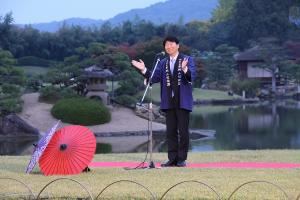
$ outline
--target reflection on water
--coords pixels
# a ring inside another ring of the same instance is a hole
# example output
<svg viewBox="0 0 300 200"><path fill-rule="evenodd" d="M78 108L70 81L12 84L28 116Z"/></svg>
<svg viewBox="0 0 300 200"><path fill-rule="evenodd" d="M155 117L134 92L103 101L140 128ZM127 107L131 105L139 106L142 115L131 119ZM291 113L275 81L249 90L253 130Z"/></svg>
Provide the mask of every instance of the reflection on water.
<svg viewBox="0 0 300 200"><path fill-rule="evenodd" d="M197 113L193 114L191 126L194 128L211 129L216 130L216 138L208 143L207 141L199 142L192 144L191 149L193 151L198 151L198 149L225 150L250 149L300 149L300 109L296 103L290 102L281 102L279 103L265 103L265 104L241 106L223 108L218 112L208 112L209 108L202 108L206 111L201 112L201 105Z"/></svg>
<svg viewBox="0 0 300 200"><path fill-rule="evenodd" d="M38 142L36 138L17 138L13 137L11 138L0 139L0 155L30 155L33 151L34 147L33 144Z"/></svg>
<svg viewBox="0 0 300 200"><path fill-rule="evenodd" d="M190 128L197 129L209 129L217 131L214 139L208 138L192 139L190 146L190 151L195 152L222 150L257 149L300 149L300 107L295 103L286 101L277 103L268 103L253 105L229 106L205 106L203 105L197 106L191 115L190 124ZM147 152L148 136L143 136L104 137L97 137L97 143L96 153ZM32 144L38 142L35 140L28 140L2 139L0 142L0 155L20 155L31 154L33 149ZM166 152L165 133L154 133L153 142L153 152Z"/></svg>
<svg viewBox="0 0 300 200"><path fill-rule="evenodd" d="M148 140L149 140L147 135L140 135L136 136L129 136L107 137L97 137L97 148L96 153L122 153L127 152L129 153L146 152L148 147ZM160 152L164 151L164 133L158 133L154 132L153 135L153 152ZM103 151L103 148L108 149L106 150L110 149L110 151Z"/></svg>

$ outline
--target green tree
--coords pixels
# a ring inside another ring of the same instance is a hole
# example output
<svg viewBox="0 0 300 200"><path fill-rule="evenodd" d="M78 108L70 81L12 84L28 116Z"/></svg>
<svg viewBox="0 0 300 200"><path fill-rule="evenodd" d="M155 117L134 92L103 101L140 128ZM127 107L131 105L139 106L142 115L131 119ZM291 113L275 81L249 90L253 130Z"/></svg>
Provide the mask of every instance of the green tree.
<svg viewBox="0 0 300 200"><path fill-rule="evenodd" d="M52 69L48 71L44 78L44 81L52 84L53 85L59 85L61 88L65 86L64 83L68 81L70 78L67 73L63 73L60 67L59 66L57 67Z"/></svg>
<svg viewBox="0 0 300 200"><path fill-rule="evenodd" d="M219 5L213 11L211 21L214 23L218 23L226 21L232 18L233 16L233 10L235 6L235 4L237 0L219 0Z"/></svg>
<svg viewBox="0 0 300 200"><path fill-rule="evenodd" d="M210 48L213 49L220 45L225 44L223 43L227 41L230 45L232 43L231 36L233 27L232 24L232 20L226 20L228 21L224 21L217 23L214 24L210 27L208 35L208 41L206 41L210 44Z"/></svg>
<svg viewBox="0 0 300 200"><path fill-rule="evenodd" d="M234 45L239 47L244 48L248 46L248 41L263 37L268 37L273 36L282 39L286 36L287 31L290 27L289 9L293 4L294 0L288 0L284 1L280 0L263 0L265 1L257 0L238 0L235 5L233 15L233 28L231 32L232 40Z"/></svg>
<svg viewBox="0 0 300 200"><path fill-rule="evenodd" d="M261 64L257 64L256 66L267 70L272 74L272 92L274 92L275 94L276 88L276 75L278 74L280 65L288 60L287 53L286 49L281 45L278 39L274 38L261 38L258 46L259 56L260 54L261 58L263 61Z"/></svg>
<svg viewBox="0 0 300 200"><path fill-rule="evenodd" d="M25 28L21 31L20 35L23 40L22 45L23 48L27 50L25 51L23 51L22 56L27 56L34 55L37 57L41 57L41 36L38 30L33 28L30 26L25 26Z"/></svg>
<svg viewBox="0 0 300 200"><path fill-rule="evenodd" d="M146 42L142 42L138 43L135 45L134 46L136 50L137 54L135 59L142 59L147 67L152 68L154 64L155 60L154 61L155 56L158 52L162 52L164 49L163 45L162 44L162 39L158 38L156 38L154 39Z"/></svg>
<svg viewBox="0 0 300 200"><path fill-rule="evenodd" d="M88 46L88 50L87 50L89 55L92 57L94 57L104 54L104 53L106 49L107 48L105 44L94 42L90 43Z"/></svg>
<svg viewBox="0 0 300 200"><path fill-rule="evenodd" d="M96 40L99 42L109 44L119 44L120 42L121 34L120 27L114 27L114 29L109 21L101 25L99 32L99 40Z"/></svg>
<svg viewBox="0 0 300 200"><path fill-rule="evenodd" d="M121 37L123 42L125 42L131 45L135 44L137 39L135 36L134 29L133 25L131 21L125 21L122 25L122 32Z"/></svg>
<svg viewBox="0 0 300 200"><path fill-rule="evenodd" d="M0 16L0 48L8 50L10 48L11 44L11 36L12 38L11 31L13 26L12 25L12 24L14 20L12 16L12 12L8 12L4 17Z"/></svg>
<svg viewBox="0 0 300 200"><path fill-rule="evenodd" d="M182 37L182 43L184 43L186 45L201 51L208 50L210 49L209 37L209 33L210 25L208 22L197 21L193 21L186 24L185 23L185 28L187 33L189 33Z"/></svg>
<svg viewBox="0 0 300 200"><path fill-rule="evenodd" d="M4 51L0 49L0 85L7 84L13 84L20 85L24 85L25 81L25 77L24 72L22 69L14 67L13 66L16 62L14 58L10 52L8 51Z"/></svg>
<svg viewBox="0 0 300 200"><path fill-rule="evenodd" d="M206 71L205 70L204 62L200 55L200 52L193 52L192 55L194 58L195 65L196 69L196 77L194 81L194 87L198 87L200 88L202 84L203 81L207 75Z"/></svg>
<svg viewBox="0 0 300 200"><path fill-rule="evenodd" d="M5 115L13 112L17 112L21 111L22 107L22 102L20 97L21 95L21 88L24 84L26 80L25 81L25 76L23 70L20 69L12 66L15 62L14 58L10 52L8 51L4 51L0 49L0 115Z"/></svg>
<svg viewBox="0 0 300 200"><path fill-rule="evenodd" d="M280 74L281 74L296 82L298 86L298 88L297 92L300 93L300 61L298 60L286 60L282 62L281 62L279 66Z"/></svg>
<svg viewBox="0 0 300 200"><path fill-rule="evenodd" d="M3 50L0 47L0 66L5 66L3 67L15 65L16 63L16 61L11 53L11 52Z"/></svg>
<svg viewBox="0 0 300 200"><path fill-rule="evenodd" d="M217 47L214 52L208 52L206 55L202 57L204 61L205 65L205 67L209 82L217 82L218 85L223 84L227 84L229 80L233 77L234 73L235 66L235 62L233 58L233 55L239 51L236 47L229 46L226 44L224 44Z"/></svg>

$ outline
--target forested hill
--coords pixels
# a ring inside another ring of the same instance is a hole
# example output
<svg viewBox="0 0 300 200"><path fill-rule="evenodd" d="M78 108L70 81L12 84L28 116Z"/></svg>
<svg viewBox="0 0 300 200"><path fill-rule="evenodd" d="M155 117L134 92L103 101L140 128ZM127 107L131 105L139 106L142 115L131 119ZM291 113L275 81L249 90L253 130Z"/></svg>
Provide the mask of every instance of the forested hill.
<svg viewBox="0 0 300 200"><path fill-rule="evenodd" d="M78 25L85 28L90 27L99 27L103 22L103 20L97 20L86 18L70 18L62 21L55 21L47 23L41 23L31 24L32 27L41 31L54 32L58 30L59 28L63 26L63 24L70 25ZM23 25L18 25L21 26L25 26Z"/></svg>
<svg viewBox="0 0 300 200"><path fill-rule="evenodd" d="M194 20L208 20L211 16L212 11L218 5L218 0L167 0L167 1L159 3L154 4L148 7L141 9L134 9L124 13L119 14L112 18L108 19L112 25L116 25L120 24L126 20L143 19L153 22L154 24L171 23L185 23ZM65 21L57 21L53 22L45 23L32 24L31 26L41 31L45 31L54 32L58 30L64 23L70 25L79 25L83 27L98 27L105 21L101 20L82 18L75 18L75 15L74 18L63 20Z"/></svg>
<svg viewBox="0 0 300 200"><path fill-rule="evenodd" d="M165 2L158 3L143 9L134 9L125 13L120 14L116 16L109 20L113 25L118 24L126 20L133 19L137 16L141 19L145 19L152 22L156 24L169 23L174 23L181 22L185 23L194 20L206 20L211 17L211 13L218 3L218 0L169 0Z"/></svg>

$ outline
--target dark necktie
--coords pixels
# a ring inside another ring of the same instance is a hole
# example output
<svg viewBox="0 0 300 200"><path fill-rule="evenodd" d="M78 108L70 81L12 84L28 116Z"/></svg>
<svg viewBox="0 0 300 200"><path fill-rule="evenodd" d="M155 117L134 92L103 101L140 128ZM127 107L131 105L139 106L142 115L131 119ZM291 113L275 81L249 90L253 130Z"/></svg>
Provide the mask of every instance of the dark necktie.
<svg viewBox="0 0 300 200"><path fill-rule="evenodd" d="M175 58L170 58L170 69L172 76L173 74L175 64L175 60L176 62ZM172 89L172 97L174 97L174 92Z"/></svg>

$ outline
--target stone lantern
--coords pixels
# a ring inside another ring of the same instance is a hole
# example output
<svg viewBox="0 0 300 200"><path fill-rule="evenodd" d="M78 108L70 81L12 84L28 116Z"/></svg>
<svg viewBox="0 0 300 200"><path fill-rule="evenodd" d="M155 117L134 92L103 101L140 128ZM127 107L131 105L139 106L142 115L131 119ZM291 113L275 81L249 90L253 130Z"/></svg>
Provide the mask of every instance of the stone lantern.
<svg viewBox="0 0 300 200"><path fill-rule="evenodd" d="M96 65L94 65L84 69L87 80L87 84L86 86L87 92L86 96L90 98L96 98L101 99L104 104L107 105L110 103L109 96L107 90L107 86L106 81L108 78L113 76L113 74L110 70L101 68Z"/></svg>

